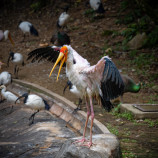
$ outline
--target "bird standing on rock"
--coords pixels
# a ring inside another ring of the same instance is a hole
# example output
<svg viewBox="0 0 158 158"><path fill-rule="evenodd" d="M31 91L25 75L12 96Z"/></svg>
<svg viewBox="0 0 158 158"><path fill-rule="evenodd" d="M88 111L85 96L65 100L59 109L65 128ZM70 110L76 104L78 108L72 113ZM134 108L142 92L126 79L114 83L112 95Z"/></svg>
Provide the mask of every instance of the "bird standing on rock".
<svg viewBox="0 0 158 158"><path fill-rule="evenodd" d="M24 36L23 41L25 40L25 34L28 33L32 35L37 36L39 35L37 30L33 25L32 23L31 25L31 23L27 21L22 21L24 22L20 21L18 26L21 31L22 31Z"/></svg>
<svg viewBox="0 0 158 158"><path fill-rule="evenodd" d="M32 121L28 124L30 125L34 123L34 118L37 113L41 110L49 110L50 108L49 104L41 97L35 94L31 94L25 93L23 95L16 99L15 104L20 98L24 98L24 99L23 101L26 106L34 110L38 110L32 114L29 119L30 120Z"/></svg>
<svg viewBox="0 0 158 158"><path fill-rule="evenodd" d="M8 59L8 60L7 64L9 68L9 63L10 61L15 65L14 70L14 74L16 78L18 78L19 66L20 65L24 66L24 62L23 55L19 53L10 52Z"/></svg>
<svg viewBox="0 0 158 158"><path fill-rule="evenodd" d="M14 46L15 45L13 40L11 36L11 34L9 30L5 30L4 33L1 29L0 32L0 41L5 40L5 41L9 39L12 45Z"/></svg>
<svg viewBox="0 0 158 158"><path fill-rule="evenodd" d="M38 54L39 49L28 54L29 55L28 59L34 57L33 60L37 60L42 58L51 59L51 61L54 61L57 55L58 54L59 54L50 74L50 77L55 68L58 64L60 61L60 65L58 73L57 80L58 80L61 69L64 63L66 63L66 75L73 85L75 85L78 91L83 94L84 97L86 102L87 112L87 117L83 134L83 138L80 140L76 141L76 143L79 142L83 143L87 141L85 138L85 136L87 125L89 118L90 115L91 117L90 138L90 141L82 145L90 147L92 146L92 131L94 116L93 103L93 99L97 99L99 103L102 103L102 105L106 110L110 111L113 107L113 106L110 101L110 100L115 98L122 94L124 89L124 84L122 79L118 70L114 64L109 57L105 56L99 60L97 64L92 66L90 66L89 62L78 54L72 47L68 45L64 45L61 49L60 47L60 52L58 51L52 50L54 51L48 53L47 51L42 53L41 50Z"/></svg>

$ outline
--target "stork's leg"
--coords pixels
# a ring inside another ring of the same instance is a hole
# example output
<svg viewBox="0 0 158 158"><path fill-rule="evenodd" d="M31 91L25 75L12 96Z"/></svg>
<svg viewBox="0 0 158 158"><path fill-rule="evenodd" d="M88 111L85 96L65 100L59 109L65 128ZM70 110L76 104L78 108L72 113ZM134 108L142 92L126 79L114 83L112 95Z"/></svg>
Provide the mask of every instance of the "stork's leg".
<svg viewBox="0 0 158 158"><path fill-rule="evenodd" d="M94 112L93 108L92 97L90 97L90 101L91 113L91 121L90 134L90 141L86 144L82 145L84 146L88 146L90 148L92 145L92 130L94 118Z"/></svg>
<svg viewBox="0 0 158 158"><path fill-rule="evenodd" d="M80 140L75 141L74 143L78 143L79 142L84 143L86 141L85 136L87 125L89 118L90 114L90 110L89 105L86 97L86 102L87 112L87 116L86 120L83 134L83 138Z"/></svg>
<svg viewBox="0 0 158 158"><path fill-rule="evenodd" d="M16 73L17 65L15 65L14 70L14 74L16 77Z"/></svg>
<svg viewBox="0 0 158 158"><path fill-rule="evenodd" d="M34 119L35 115L40 111L38 110L30 116L29 120L30 120L32 121L28 124L31 125L34 123Z"/></svg>

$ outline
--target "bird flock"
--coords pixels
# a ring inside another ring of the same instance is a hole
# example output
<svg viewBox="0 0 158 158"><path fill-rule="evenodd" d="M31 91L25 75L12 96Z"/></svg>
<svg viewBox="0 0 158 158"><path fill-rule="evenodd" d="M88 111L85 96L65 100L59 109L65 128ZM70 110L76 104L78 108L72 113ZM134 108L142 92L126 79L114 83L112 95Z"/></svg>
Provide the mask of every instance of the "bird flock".
<svg viewBox="0 0 158 158"><path fill-rule="evenodd" d="M76 95L79 99L79 105L85 100L87 111L87 116L83 133L83 138L73 143L80 143L85 146L91 147L93 145L92 140L92 130L94 118L95 117L94 112L93 105L94 105L93 101L96 100L98 101L98 105L100 105L108 111L110 111L113 107L111 100L121 96L121 102L123 102L123 94L127 92L131 92L135 93L139 91L141 87L140 83L137 85L131 78L126 75L119 74L120 73L110 57L106 56L102 57L95 65L91 65L88 60L83 58L70 44L71 42L70 38L65 31L62 31L66 28L70 18L68 11L70 6L66 6L62 8L64 12L61 13L56 23L57 30L50 40L54 45L35 49L29 53L27 60L33 62L40 61L44 59L48 61L54 65L51 71L49 77L51 75L58 64L60 64L57 79L58 81L60 72L63 66L66 67L66 76L68 80L66 87L64 89L64 93L67 87L69 87L70 92ZM35 112L31 115L29 119L30 121L29 125L33 125L35 115L41 110L49 110L50 107L46 100L39 96L35 94L30 94L26 93L21 96L17 96L11 92L7 91L7 86L12 83L12 74L6 71L2 71L0 75L0 88L2 97L9 102L13 104L20 103L20 99L24 98L23 102L25 106L34 110ZM14 67L14 77L19 79L19 70L21 66L24 66L24 58L22 54L17 52L10 51L9 54L7 64L8 68L10 61ZM22 42L25 42L26 38L26 34L28 34L39 37L39 33L33 24L27 21L19 21L18 27L21 31L23 35L23 39ZM100 0L90 0L89 2L90 6L95 12L100 14L104 14L105 12L103 4ZM15 44L12 39L11 34L8 30L4 31L0 30L0 41L9 39L12 45L15 46ZM91 116L90 140L86 140L85 136L87 124ZM5 63L1 62L0 61L0 67ZM1 102L3 101L1 98Z"/></svg>

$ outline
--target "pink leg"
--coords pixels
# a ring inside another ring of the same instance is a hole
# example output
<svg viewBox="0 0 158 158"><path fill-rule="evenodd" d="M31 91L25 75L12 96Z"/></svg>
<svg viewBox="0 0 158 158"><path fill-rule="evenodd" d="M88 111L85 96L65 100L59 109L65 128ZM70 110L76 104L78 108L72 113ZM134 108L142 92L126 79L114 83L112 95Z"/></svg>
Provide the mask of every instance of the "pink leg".
<svg viewBox="0 0 158 158"><path fill-rule="evenodd" d="M90 148L92 145L92 130L94 117L94 113L92 101L92 97L90 97L90 101L91 111L91 121L90 134L90 142L89 142L83 146L88 146Z"/></svg>
<svg viewBox="0 0 158 158"><path fill-rule="evenodd" d="M89 118L90 114L90 110L87 99L86 97L86 102L87 112L87 116L86 120L83 134L83 138L80 140L75 141L74 143L78 143L79 142L84 143L86 141L85 136L87 125Z"/></svg>

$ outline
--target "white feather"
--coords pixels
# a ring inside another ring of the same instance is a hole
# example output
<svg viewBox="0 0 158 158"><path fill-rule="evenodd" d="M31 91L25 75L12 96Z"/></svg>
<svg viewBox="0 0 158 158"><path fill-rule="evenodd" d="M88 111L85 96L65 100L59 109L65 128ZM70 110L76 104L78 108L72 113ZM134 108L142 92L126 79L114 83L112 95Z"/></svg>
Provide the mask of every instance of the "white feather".
<svg viewBox="0 0 158 158"><path fill-rule="evenodd" d="M1 73L0 76L0 85L7 85L11 83L12 77L10 73L6 71L5 71Z"/></svg>
<svg viewBox="0 0 158 158"><path fill-rule="evenodd" d="M9 102L13 102L14 103L17 99L18 97L14 94L9 91L6 91L6 86L2 85L1 87L0 85L1 93L1 94L3 97L4 98ZM17 102L20 103L19 99Z"/></svg>
<svg viewBox="0 0 158 158"><path fill-rule="evenodd" d="M19 26L19 27L24 34L26 33L30 33L30 26L32 26L32 24L30 22L24 21L20 23Z"/></svg>
<svg viewBox="0 0 158 158"><path fill-rule="evenodd" d="M34 94L30 94L30 96L29 94L25 104L26 106L32 109L39 110L45 109L45 105L42 98Z"/></svg>

